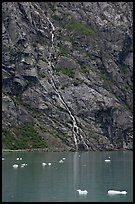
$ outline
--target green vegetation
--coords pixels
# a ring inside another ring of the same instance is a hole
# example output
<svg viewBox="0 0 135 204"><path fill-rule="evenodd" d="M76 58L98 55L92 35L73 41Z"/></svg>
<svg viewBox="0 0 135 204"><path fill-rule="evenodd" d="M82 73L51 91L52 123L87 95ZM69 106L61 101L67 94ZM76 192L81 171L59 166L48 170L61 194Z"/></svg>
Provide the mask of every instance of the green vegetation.
<svg viewBox="0 0 135 204"><path fill-rule="evenodd" d="M65 133L63 133L59 131L52 129L54 130L50 130L50 133L55 137L57 137L61 139L64 143L68 143L68 140L69 136Z"/></svg>
<svg viewBox="0 0 135 204"><path fill-rule="evenodd" d="M60 56L63 56L68 57L69 55L69 53L65 48L61 47L60 48Z"/></svg>
<svg viewBox="0 0 135 204"><path fill-rule="evenodd" d="M86 65L81 65L81 72L85 74L89 73L89 71L88 67L84 66Z"/></svg>
<svg viewBox="0 0 135 204"><path fill-rule="evenodd" d="M66 35L63 37L64 42L65 41L72 41L72 38L70 36Z"/></svg>
<svg viewBox="0 0 135 204"><path fill-rule="evenodd" d="M39 125L41 126L39 127L42 132L44 132L48 133L57 138L57 137L61 139L63 141L61 142L67 143L68 142L68 138L69 138L68 134L62 132L54 129L54 128L43 125L44 126ZM66 110L64 108L60 107L59 108L60 111L64 111L65 113Z"/></svg>
<svg viewBox="0 0 135 204"><path fill-rule="evenodd" d="M35 124L39 127L34 128L38 130L39 130L43 133L48 132L48 128L44 125L39 124Z"/></svg>
<svg viewBox="0 0 135 204"><path fill-rule="evenodd" d="M5 129L3 130L2 131L2 145L3 143L5 147L9 149L16 149L14 146L15 142L16 144L16 139L13 134L9 131Z"/></svg>
<svg viewBox="0 0 135 204"><path fill-rule="evenodd" d="M104 71L106 70L100 70L102 71L96 73L103 79L103 80L109 84L114 85L114 82L112 78L108 76L107 72Z"/></svg>
<svg viewBox="0 0 135 204"><path fill-rule="evenodd" d="M37 47L36 46L35 42L39 43L41 46L47 45L48 43L48 39L47 39L40 34L38 35L34 35L32 36L32 40L34 43L33 42L33 47Z"/></svg>
<svg viewBox="0 0 135 204"><path fill-rule="evenodd" d="M63 18L63 17L55 14L55 15L52 16L53 19L57 21L61 21Z"/></svg>
<svg viewBox="0 0 135 204"><path fill-rule="evenodd" d="M60 72L72 78L76 77L75 76L75 73L73 69L64 67L60 67L57 71L56 69L57 73Z"/></svg>
<svg viewBox="0 0 135 204"><path fill-rule="evenodd" d="M128 73L128 65L124 64L122 64L121 67L121 69L124 74Z"/></svg>
<svg viewBox="0 0 135 204"><path fill-rule="evenodd" d="M113 138L112 142L114 145L118 145L120 147L121 146L122 148L123 144L123 139L122 138L117 136L118 137Z"/></svg>
<svg viewBox="0 0 135 204"><path fill-rule="evenodd" d="M42 46L47 44L48 42L48 40L43 38L44 37L38 37L38 39L37 40L40 45L42 45Z"/></svg>
<svg viewBox="0 0 135 204"><path fill-rule="evenodd" d="M130 89L129 88L129 86L127 84L123 84L123 86L124 90Z"/></svg>
<svg viewBox="0 0 135 204"><path fill-rule="evenodd" d="M84 62L79 61L78 59L77 62L80 66L81 70L80 71L85 74L88 74L89 73L89 69L91 69L87 67L84 63Z"/></svg>
<svg viewBox="0 0 135 204"><path fill-rule="evenodd" d="M21 103L21 99L17 96L11 96L12 99L15 105L20 105Z"/></svg>
<svg viewBox="0 0 135 204"><path fill-rule="evenodd" d="M29 125L20 125L15 128L14 133L14 134L9 131L4 131L3 138L3 145L4 143L6 147L10 149L19 149L36 148L43 148L47 147L47 145L43 139L42 139L38 133L34 128L32 125L28 124ZM17 136L17 137L15 136L16 134Z"/></svg>
<svg viewBox="0 0 135 204"><path fill-rule="evenodd" d="M85 35L95 35L96 34L94 30L90 27L81 23L82 22L79 22L75 19L71 18L73 19L70 19L67 23L66 25L65 23L65 28L70 29L68 30L73 30L81 33Z"/></svg>

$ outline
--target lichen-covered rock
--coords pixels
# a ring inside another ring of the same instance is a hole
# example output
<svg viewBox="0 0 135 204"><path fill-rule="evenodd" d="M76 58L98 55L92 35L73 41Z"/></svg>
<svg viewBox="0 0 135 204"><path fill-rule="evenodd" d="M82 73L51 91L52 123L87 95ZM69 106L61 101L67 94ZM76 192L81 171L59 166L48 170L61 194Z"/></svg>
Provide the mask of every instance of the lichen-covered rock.
<svg viewBox="0 0 135 204"><path fill-rule="evenodd" d="M5 138L8 134L16 140L19 136L17 134L17 128L30 123L35 129L43 140L46 147L51 150L62 149L75 150L75 146L73 126L73 118L75 119L81 136L86 144L89 150L104 150L133 149L133 37L133 2L3 2L2 5L2 107L2 121L3 137ZM3 140L3 147L9 149L9 143L4 143L7 140ZM15 148L11 144L10 148Z"/></svg>

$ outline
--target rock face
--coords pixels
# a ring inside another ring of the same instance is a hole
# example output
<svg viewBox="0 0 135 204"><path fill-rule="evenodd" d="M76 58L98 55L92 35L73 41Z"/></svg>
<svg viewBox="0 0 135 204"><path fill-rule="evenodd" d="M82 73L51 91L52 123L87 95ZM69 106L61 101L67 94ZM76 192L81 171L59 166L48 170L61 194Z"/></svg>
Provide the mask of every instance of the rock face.
<svg viewBox="0 0 135 204"><path fill-rule="evenodd" d="M133 6L132 2L2 2L2 95L2 144L3 148L17 149L26 148L36 148L61 149L86 150L106 150L131 149L133 148L133 78L132 74L133 66L133 46L132 25L133 19L132 15L133 11Z"/></svg>

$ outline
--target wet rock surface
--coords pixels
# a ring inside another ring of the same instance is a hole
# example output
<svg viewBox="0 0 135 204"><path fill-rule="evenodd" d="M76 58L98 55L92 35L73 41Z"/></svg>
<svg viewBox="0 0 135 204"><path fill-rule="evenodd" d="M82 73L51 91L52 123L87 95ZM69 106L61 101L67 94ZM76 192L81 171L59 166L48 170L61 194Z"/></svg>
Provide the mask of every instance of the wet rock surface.
<svg viewBox="0 0 135 204"><path fill-rule="evenodd" d="M3 2L2 5L2 107L2 123L3 135L2 142L3 148L19 149L22 148L48 148L48 150L59 149L75 149L75 132L73 132L73 116L78 128L78 149L84 151L87 145L89 150L108 150L133 149L133 60L133 38L132 34L133 24L133 7L132 2ZM31 142L31 135L32 131L36 131L36 142ZM28 133L27 146L21 142ZM25 130L22 136L19 130L23 127ZM33 128L31 131L29 125L29 123ZM40 137L40 142L37 138ZM33 146L37 143L37 146Z"/></svg>

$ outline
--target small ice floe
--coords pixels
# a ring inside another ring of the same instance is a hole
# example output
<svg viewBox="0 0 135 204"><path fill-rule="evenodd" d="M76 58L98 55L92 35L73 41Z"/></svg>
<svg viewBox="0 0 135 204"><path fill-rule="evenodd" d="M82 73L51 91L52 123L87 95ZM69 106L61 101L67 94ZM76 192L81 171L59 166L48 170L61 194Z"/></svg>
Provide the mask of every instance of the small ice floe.
<svg viewBox="0 0 135 204"><path fill-rule="evenodd" d="M86 190L82 190L78 189L77 192L78 190L79 195L87 195L88 193L88 191Z"/></svg>
<svg viewBox="0 0 135 204"><path fill-rule="evenodd" d="M22 166L20 167L23 167L27 165L24 163L20 165Z"/></svg>
<svg viewBox="0 0 135 204"><path fill-rule="evenodd" d="M50 166L51 164L49 161L48 165Z"/></svg>
<svg viewBox="0 0 135 204"><path fill-rule="evenodd" d="M11 167L15 168L18 168L18 164L15 164Z"/></svg>
<svg viewBox="0 0 135 204"><path fill-rule="evenodd" d="M21 156L20 158L18 157L17 157L16 160L22 160Z"/></svg>
<svg viewBox="0 0 135 204"><path fill-rule="evenodd" d="M2 158L2 161L6 160L4 159L6 158Z"/></svg>
<svg viewBox="0 0 135 204"><path fill-rule="evenodd" d="M43 161L42 166L48 165L44 162Z"/></svg>
<svg viewBox="0 0 135 204"><path fill-rule="evenodd" d="M110 195L123 194L124 195L128 193L126 191L122 191L112 190L108 190L108 194Z"/></svg>
<svg viewBox="0 0 135 204"><path fill-rule="evenodd" d="M65 161L61 160L60 159L59 163L63 163Z"/></svg>
<svg viewBox="0 0 135 204"><path fill-rule="evenodd" d="M63 157L62 159L64 160L67 159Z"/></svg>
<svg viewBox="0 0 135 204"><path fill-rule="evenodd" d="M105 162L110 162L112 160L108 159L105 159Z"/></svg>

